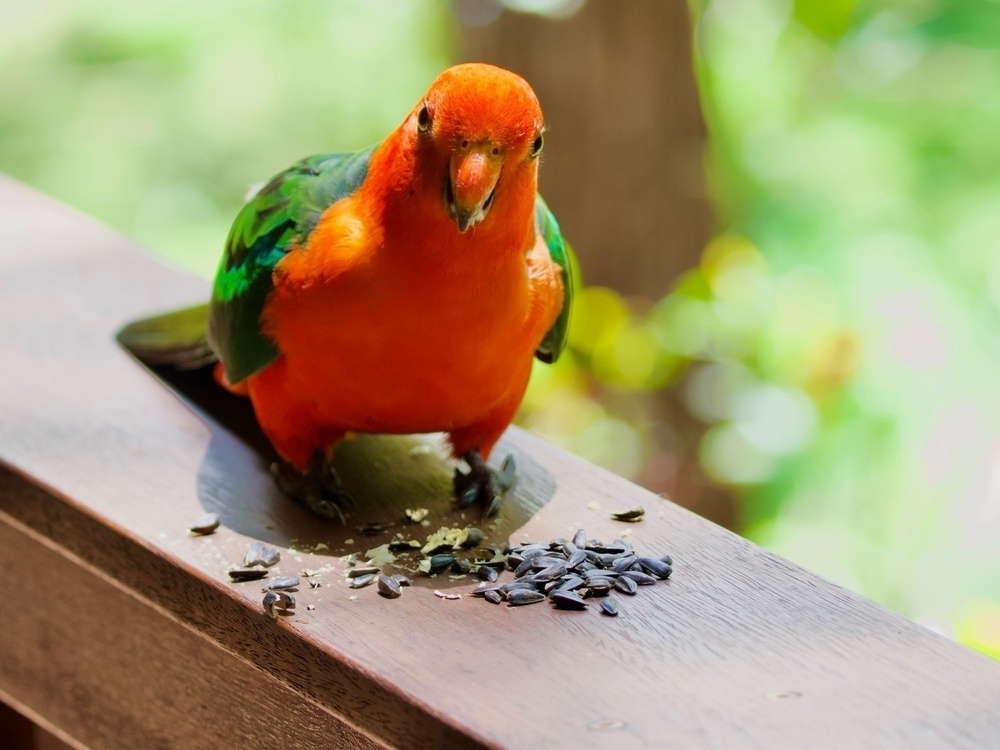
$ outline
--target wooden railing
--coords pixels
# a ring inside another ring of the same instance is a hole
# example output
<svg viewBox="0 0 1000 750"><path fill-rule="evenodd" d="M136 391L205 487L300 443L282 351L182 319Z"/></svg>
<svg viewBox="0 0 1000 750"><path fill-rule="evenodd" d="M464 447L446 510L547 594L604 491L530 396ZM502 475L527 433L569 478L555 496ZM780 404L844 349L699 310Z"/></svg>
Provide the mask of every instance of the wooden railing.
<svg viewBox="0 0 1000 750"><path fill-rule="evenodd" d="M489 543L571 537L579 526L608 543L625 533L637 549L674 555L672 579L619 598L620 616L554 610L547 603L512 609L469 597L475 582L417 576L398 600L346 587L344 554L380 545L396 532L417 538L441 526L477 523L451 506L447 465L423 444L400 438L363 439L346 445L337 462L358 507L345 526L319 521L277 493L267 470L267 455L243 403L221 397L196 375L178 377L146 370L117 345L113 333L128 320L204 299L207 283L165 266L114 233L10 180L0 180L0 567L6 585L0 639L0 700L72 745L114 748L203 747L445 747L982 748L1000 746L1000 665L748 543L657 496L512 428L495 455L514 454L521 478L493 527L482 526ZM263 613L260 582L234 584L225 573L255 539L279 548L281 574L320 572L302 581L294 614L273 619ZM222 527L210 537L191 537L186 528L207 510L220 514ZM642 505L645 520L629 526L609 519L609 512ZM403 524L405 508L427 507L431 528ZM374 521L394 524L383 536L362 536L358 528ZM434 591L463 594L458 600L439 598Z"/></svg>

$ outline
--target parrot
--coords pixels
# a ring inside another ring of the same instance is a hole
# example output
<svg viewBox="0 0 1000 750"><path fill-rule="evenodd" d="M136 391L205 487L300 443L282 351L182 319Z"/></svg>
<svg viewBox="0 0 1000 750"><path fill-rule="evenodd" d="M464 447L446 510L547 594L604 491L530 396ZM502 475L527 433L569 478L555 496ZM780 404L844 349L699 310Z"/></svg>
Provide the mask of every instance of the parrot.
<svg viewBox="0 0 1000 750"><path fill-rule="evenodd" d="M325 518L344 518L342 509L351 502L331 465L337 443L354 434L446 434L452 457L467 464L468 472L455 468L454 493L460 507L479 503L487 516L497 513L502 495L513 483L514 466L509 457L499 473L485 463L523 400L534 359L553 364L566 347L573 290L573 253L537 188L545 125L538 100L529 83L511 71L481 63L466 63L443 70L397 128L379 143L359 151L322 154L303 159L270 180L238 212L227 239L208 303L134 322L120 331L117 339L144 363L189 368L213 366L214 379L223 389L249 398L258 424L281 460L271 468L280 489Z"/></svg>

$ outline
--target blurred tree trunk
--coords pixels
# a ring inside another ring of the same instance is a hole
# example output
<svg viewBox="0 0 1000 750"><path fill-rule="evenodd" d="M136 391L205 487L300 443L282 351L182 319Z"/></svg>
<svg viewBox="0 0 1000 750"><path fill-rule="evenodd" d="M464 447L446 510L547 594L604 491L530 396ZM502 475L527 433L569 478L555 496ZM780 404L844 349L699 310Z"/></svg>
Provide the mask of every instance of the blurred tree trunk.
<svg viewBox="0 0 1000 750"><path fill-rule="evenodd" d="M554 19L506 11L486 26L462 28L462 56L467 60L490 62L512 70L527 78L539 96L549 128L540 188L580 257L586 283L608 286L622 293L657 299L665 294L678 274L696 265L714 225L711 208L705 192L702 153L706 134L692 67L692 29L687 4L679 0L591 0L570 18Z"/></svg>
<svg viewBox="0 0 1000 750"><path fill-rule="evenodd" d="M692 25L686 2L679 0L589 0L578 13L562 20L505 11L488 25L462 28L462 55L465 60L490 62L515 71L527 79L539 96L550 132L546 141L540 187L579 257L585 284L609 286L624 295L655 300L665 295L678 275L696 265L713 229L713 215L705 187L703 152L706 136L692 64ZM687 412L674 389L653 395L634 395L622 410L658 425L653 431L653 455L637 479L653 491L662 492L716 522L732 528L737 520L733 493L707 479L698 462L698 445L705 428ZM458 5L494 4L497 0L455 0Z"/></svg>

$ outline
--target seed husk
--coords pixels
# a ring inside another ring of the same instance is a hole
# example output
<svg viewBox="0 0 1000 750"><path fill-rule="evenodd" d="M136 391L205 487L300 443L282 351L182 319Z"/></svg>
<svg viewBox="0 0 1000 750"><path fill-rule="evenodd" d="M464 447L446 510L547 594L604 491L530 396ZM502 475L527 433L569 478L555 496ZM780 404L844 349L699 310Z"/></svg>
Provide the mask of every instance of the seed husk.
<svg viewBox="0 0 1000 750"><path fill-rule="evenodd" d="M277 613L273 610L278 601L278 596L276 592L267 592L264 596L262 602L265 611L271 618L277 618Z"/></svg>
<svg viewBox="0 0 1000 750"><path fill-rule="evenodd" d="M458 574L464 575L470 573L472 570L472 563L466 559L456 559L452 565L452 571Z"/></svg>
<svg viewBox="0 0 1000 750"><path fill-rule="evenodd" d="M392 576L401 587L410 587L412 584L411 580L404 574L395 574Z"/></svg>
<svg viewBox="0 0 1000 750"><path fill-rule="evenodd" d="M374 583L379 574L375 573L370 573L351 579L349 582L349 587L353 589L358 589L366 587Z"/></svg>
<svg viewBox="0 0 1000 750"><path fill-rule="evenodd" d="M401 596L401 591L400 584L393 577L386 575L379 575L377 585L378 593L384 597L389 598L397 598Z"/></svg>
<svg viewBox="0 0 1000 750"><path fill-rule="evenodd" d="M516 589L508 593L507 598L509 606L518 606L536 603L545 600L545 595L533 589Z"/></svg>
<svg viewBox="0 0 1000 750"><path fill-rule="evenodd" d="M388 543L387 547L390 552L410 552L421 549L422 545L418 540L402 540Z"/></svg>
<svg viewBox="0 0 1000 750"><path fill-rule="evenodd" d="M601 600L600 605L601 614L609 616L617 616L619 612L619 608L617 603L612 597L608 597Z"/></svg>
<svg viewBox="0 0 1000 750"><path fill-rule="evenodd" d="M233 581L242 582L264 579L268 574L268 569L257 566L243 566L241 567L233 567L227 570L227 573Z"/></svg>
<svg viewBox="0 0 1000 750"><path fill-rule="evenodd" d="M426 508L419 508L415 509L406 509L405 514L410 523L419 523L425 519L429 515L429 510Z"/></svg>
<svg viewBox="0 0 1000 750"><path fill-rule="evenodd" d="M189 531L195 535L208 535L213 533L220 526L220 520L217 514L213 513L207 513L202 516L189 527Z"/></svg>
<svg viewBox="0 0 1000 750"><path fill-rule="evenodd" d="M287 613L294 609L296 605L294 597L286 592L280 591L268 591L264 596L262 601L265 612L271 617L276 619L279 615L279 611Z"/></svg>
<svg viewBox="0 0 1000 750"><path fill-rule="evenodd" d="M358 566L348 570L348 578L357 578L369 575L377 574L380 572L379 568L371 566Z"/></svg>
<svg viewBox="0 0 1000 750"><path fill-rule="evenodd" d="M563 591L554 591L548 596L557 609L579 610L586 609L588 605L582 598L573 592Z"/></svg>
<svg viewBox="0 0 1000 750"><path fill-rule="evenodd" d="M640 506L629 510L611 513L611 518L615 520L633 523L641 521L645 514L644 509Z"/></svg>
<svg viewBox="0 0 1000 750"><path fill-rule="evenodd" d="M282 577L271 580L263 586L262 591L292 590L298 588L301 580L297 577L289 576L287 577Z"/></svg>
<svg viewBox="0 0 1000 750"><path fill-rule="evenodd" d="M486 600L494 604L499 604L502 600L501 596L496 590L486 591L483 596Z"/></svg>
<svg viewBox="0 0 1000 750"><path fill-rule="evenodd" d="M250 546L245 556L244 565L248 567L257 566L271 567L280 561L280 553L276 549L256 540Z"/></svg>

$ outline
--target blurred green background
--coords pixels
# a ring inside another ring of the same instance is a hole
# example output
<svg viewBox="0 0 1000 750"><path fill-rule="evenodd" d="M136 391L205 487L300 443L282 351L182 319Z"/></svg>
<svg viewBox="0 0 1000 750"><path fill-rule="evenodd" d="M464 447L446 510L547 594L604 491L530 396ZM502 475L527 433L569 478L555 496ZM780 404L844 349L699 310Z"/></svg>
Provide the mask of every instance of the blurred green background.
<svg viewBox="0 0 1000 750"><path fill-rule="evenodd" d="M712 516L768 548L1000 659L1000 48L1000 4L991 0L692 0L672 38L685 38L695 120L709 137L686 140L667 156L669 169L603 194L602 224L623 240L620 266L674 256L683 227L665 224L653 240L632 241L631 227L673 203L655 193L659 178L680 184L678 195L710 196L713 209L692 257L662 279L663 295L626 289L607 272L587 272L609 253L573 212L569 195L627 172L636 155L607 149L558 156L560 138L578 149L591 117L555 118L542 184L563 202L564 230L581 252L584 282L567 357L555 368L538 368L519 421L561 445ZM489 33L504 42L505 24L527 24L554 45L589 17L595 30L559 70L522 71L532 80L545 77L554 112L560 90L577 91L576 66L599 65L608 91L622 91L624 72L600 57L599 35L618 33L605 16L610 0L425 1L227 0L212 3L43 0L33 4L5 1L0 4L0 169L98 218L199 275L211 276L228 227L248 189L307 153L367 146L395 126L442 68L463 57L487 57ZM669 131L666 119L613 110L606 131L627 145L629 118L646 121L653 135ZM520 37L526 68L541 53ZM604 101L576 97L578 106L607 112ZM631 215L646 195L660 202ZM619 162L597 168L597 154ZM669 48L651 35L650 50Z"/></svg>

